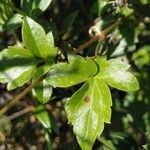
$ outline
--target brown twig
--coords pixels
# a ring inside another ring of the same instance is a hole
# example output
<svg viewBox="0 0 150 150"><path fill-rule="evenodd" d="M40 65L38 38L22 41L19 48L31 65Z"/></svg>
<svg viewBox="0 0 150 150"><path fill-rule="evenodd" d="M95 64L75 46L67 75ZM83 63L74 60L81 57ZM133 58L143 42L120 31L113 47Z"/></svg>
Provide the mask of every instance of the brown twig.
<svg viewBox="0 0 150 150"><path fill-rule="evenodd" d="M79 46L79 48L75 49L75 53L78 53L89 46L90 45L99 40L103 41L105 39L106 35L107 34L112 31L115 27L119 25L121 21L121 18L119 18L116 22L107 28L100 32L98 36L95 36L90 39L90 40Z"/></svg>
<svg viewBox="0 0 150 150"><path fill-rule="evenodd" d="M25 114L31 112L33 112L35 108L33 107L35 106L29 106L25 108L24 109L13 114L7 117L10 119L11 120L12 120Z"/></svg>
<svg viewBox="0 0 150 150"><path fill-rule="evenodd" d="M24 90L18 95L14 98L5 106L0 110L0 116L2 116L4 114L12 107L20 100L27 94L31 91L32 87L33 88L40 83L43 79L44 78L39 78L41 79L36 80Z"/></svg>
<svg viewBox="0 0 150 150"><path fill-rule="evenodd" d="M102 18L101 17L97 17L95 20L90 22L89 24L75 32L70 35L69 35L66 37L62 37L64 41L67 41L74 37L75 35L79 35L80 33L85 32L93 25L100 21ZM65 32L65 34L66 34L66 33ZM63 36L64 36L64 35L63 34Z"/></svg>

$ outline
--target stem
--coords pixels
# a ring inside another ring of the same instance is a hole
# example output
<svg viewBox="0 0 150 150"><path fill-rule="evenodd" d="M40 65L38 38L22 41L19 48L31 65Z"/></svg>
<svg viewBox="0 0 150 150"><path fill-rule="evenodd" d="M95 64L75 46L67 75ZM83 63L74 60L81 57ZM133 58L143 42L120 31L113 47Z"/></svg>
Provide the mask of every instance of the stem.
<svg viewBox="0 0 150 150"><path fill-rule="evenodd" d="M27 16L27 14L21 10L15 7L13 4L5 2L6 1L0 1L0 3L1 3L11 8L13 8L11 9L17 12L23 16Z"/></svg>
<svg viewBox="0 0 150 150"><path fill-rule="evenodd" d="M41 79L36 80L24 90L18 95L14 98L5 106L0 110L0 116L2 116L4 114L12 107L20 100L27 94L31 91L31 89L35 87L35 86L39 84L39 81L40 83L43 79L44 78L39 78Z"/></svg>
<svg viewBox="0 0 150 150"><path fill-rule="evenodd" d="M99 33L101 34L97 35L99 36L95 36L85 43L81 45L80 45L78 49L75 49L75 53L78 53L89 46L95 42L99 40L104 40L105 37L103 31Z"/></svg>
<svg viewBox="0 0 150 150"><path fill-rule="evenodd" d="M30 106L28 107L27 107L24 109L15 113L8 117L11 121L12 120L25 114L30 112L34 111L34 106Z"/></svg>
<svg viewBox="0 0 150 150"><path fill-rule="evenodd" d="M75 50L75 53L78 53L89 46L90 45L99 40L101 40L101 41L105 39L106 34L107 34L112 31L115 27L119 25L121 21L121 18L119 18L116 22L107 28L100 32L98 36L95 36L88 41L83 44L79 46L79 48Z"/></svg>
<svg viewBox="0 0 150 150"><path fill-rule="evenodd" d="M120 17L117 21L107 28L103 30L103 31L105 35L112 31L112 30L120 24L122 19Z"/></svg>

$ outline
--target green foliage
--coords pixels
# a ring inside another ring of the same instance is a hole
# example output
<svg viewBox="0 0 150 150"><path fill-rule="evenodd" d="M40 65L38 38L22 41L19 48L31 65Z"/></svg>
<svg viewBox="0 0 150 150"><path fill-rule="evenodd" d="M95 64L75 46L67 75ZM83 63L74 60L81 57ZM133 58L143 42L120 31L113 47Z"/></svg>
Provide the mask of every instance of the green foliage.
<svg viewBox="0 0 150 150"><path fill-rule="evenodd" d="M98 136L100 136L103 130L104 126L104 122L109 123L110 123L111 113L111 109L112 103L111 96L109 88L107 84L118 89L126 91L138 90L139 87L137 79L129 72L127 70L130 66L120 61L113 59L106 61L105 58L96 58L95 62L97 62L99 68L99 72L92 78L86 81L86 82L71 98L67 103L66 105L66 109L69 121L70 122L72 123L74 127L74 131L77 136L77 139L82 149L91 149L94 142Z"/></svg>
<svg viewBox="0 0 150 150"><path fill-rule="evenodd" d="M22 16L18 13L16 13L14 14L12 9L8 6L7 5L3 5L3 0L0 2L0 13L1 11L0 16L0 32L4 30L11 30L18 27L21 23L22 19ZM5 0L5 3L11 4L11 1L9 0Z"/></svg>
<svg viewBox="0 0 150 150"><path fill-rule="evenodd" d="M43 104L49 101L52 93L52 87L45 79L40 83L38 83L40 84L36 86L33 90L33 94L36 98L37 96L37 98L39 101L40 102Z"/></svg>
<svg viewBox="0 0 150 150"><path fill-rule="evenodd" d="M21 0L21 7L24 11L25 12L29 15L33 15L38 16L39 15L46 10L52 1L53 0Z"/></svg>
<svg viewBox="0 0 150 150"><path fill-rule="evenodd" d="M77 139L82 149L86 149L89 150L91 149L93 144L97 137L98 136L100 136L104 128L104 122L109 123L110 123L110 119L111 113L110 106L112 105L111 98L110 90L109 89L105 82L102 81L94 78L95 79L89 79L71 98L67 103L66 105L66 109L68 116L69 121L74 127L74 131L77 137Z"/></svg>
<svg viewBox="0 0 150 150"><path fill-rule="evenodd" d="M48 113L43 105L39 105L36 109L35 107L35 114L37 118L41 123L44 127L50 131L51 131L51 121Z"/></svg>
<svg viewBox="0 0 150 150"><path fill-rule="evenodd" d="M59 100L59 96L65 99L70 96L64 105L66 114L68 121L73 127L73 131L82 150L101 149L105 149L109 147L111 149L121 149L124 145L130 149L138 148L132 143L126 142L130 136L142 147L147 149L149 145L145 142L139 144L134 129L134 125L141 129L145 137L144 141L150 141L149 136L150 129L149 122L150 115L149 110L149 82L150 84L149 75L150 51L149 43L145 44L145 40L143 37L147 35L149 28L149 18L146 11L149 10L149 0L140 0L132 2L124 1L113 1L103 0L87 1L85 4L83 0L78 2L67 0L68 1L57 2L50 0L21 0L20 5L14 2L14 4L9 0L5 4L3 0L0 3L0 31L8 31L14 36L18 36L17 45L13 46L9 46L0 52L0 83L7 83L7 89L12 90L22 86L26 87L26 84L32 84L39 79L43 79L37 86L32 88L32 95L35 102L35 115L43 126L46 132L45 137L51 149L51 142L49 134L52 128L59 135L57 123L54 120L53 116L49 114L44 105ZM108 34L102 41L98 41L93 44L91 40L81 46L82 42L87 40L87 30L94 26L98 32L106 28L105 32L112 27L114 22L117 23L117 20L122 20ZM74 47L79 46L79 49L90 43L91 45L79 54L74 53ZM16 28L22 23L22 42L20 42L20 28ZM62 87L69 91L68 94L61 92L60 96L57 91L62 91ZM95 145L96 138L105 145L100 146L96 143ZM104 131L105 123L110 124L107 130ZM91 22L96 16L101 18L97 21ZM136 73L132 72L128 63L133 64L132 68ZM139 91L139 83L136 76L138 76L141 88ZM103 135L106 141L99 137ZM126 94L119 91L131 92ZM13 35L16 30L18 35ZM94 50L96 55L94 56ZM125 143L123 146L123 140Z"/></svg>
<svg viewBox="0 0 150 150"><path fill-rule="evenodd" d="M48 73L46 78L47 82L55 87L67 87L72 86L79 83L86 81L87 79L91 77L97 73L97 66L95 62L91 59L90 58L84 59L83 57L76 55L68 55L68 59L69 63L59 63L53 66L52 69ZM88 71L87 69L88 67Z"/></svg>
<svg viewBox="0 0 150 150"><path fill-rule="evenodd" d="M36 61L32 54L27 50L23 48L16 46L12 47L8 47L10 48L3 50L0 54L0 62L1 60L0 67L0 81L3 83L9 83L7 87L10 90L15 88L21 86L32 78L33 73L36 67Z"/></svg>
<svg viewBox="0 0 150 150"><path fill-rule="evenodd" d="M36 57L42 58L46 59L50 57L51 59L56 56L56 49L54 47L53 43L51 39L52 34L51 36L50 34L46 35L44 30L41 26L31 19L27 17L27 18L24 19L22 31L23 39L25 45L27 49L31 51L32 54ZM32 44L31 42L32 40ZM51 41L52 43L50 43Z"/></svg>
<svg viewBox="0 0 150 150"><path fill-rule="evenodd" d="M127 91L134 91L139 89L139 85L137 80L135 76L131 73L126 70L128 70L130 66L122 61L115 59L111 59L108 61L104 60L106 59L101 59L97 58L96 61L98 63L99 67L99 73L97 74L97 78L100 79L104 80L107 84L111 86L120 90Z"/></svg>

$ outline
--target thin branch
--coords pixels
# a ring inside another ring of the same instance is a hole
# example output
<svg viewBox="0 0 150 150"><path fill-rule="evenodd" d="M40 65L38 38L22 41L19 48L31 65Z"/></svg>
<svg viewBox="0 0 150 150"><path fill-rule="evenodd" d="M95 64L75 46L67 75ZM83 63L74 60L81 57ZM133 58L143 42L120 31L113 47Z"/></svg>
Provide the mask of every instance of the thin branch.
<svg viewBox="0 0 150 150"><path fill-rule="evenodd" d="M107 33L108 34L110 32L116 27L120 24L121 20L121 18L119 18L116 22L107 28L100 32L98 36L95 36L88 41L83 44L78 47L80 48L75 49L75 53L78 53L89 46L95 42L99 40L100 41L101 40L102 42L105 38Z"/></svg>
<svg viewBox="0 0 150 150"><path fill-rule="evenodd" d="M101 33L97 36L95 36L85 43L81 45L80 45L78 49L75 49L75 53L78 53L89 46L95 42L99 40L104 40L105 38L105 36L103 32L104 31L100 32Z"/></svg>
<svg viewBox="0 0 150 150"><path fill-rule="evenodd" d="M39 78L41 79L36 80L24 90L18 95L14 98L5 106L0 110L0 116L2 116L4 114L12 107L20 100L27 94L31 91L32 87L33 88L40 83L43 79L44 78Z"/></svg>
<svg viewBox="0 0 150 150"><path fill-rule="evenodd" d="M25 108L24 109L13 114L7 117L10 119L11 120L12 120L25 114L30 112L34 111L35 107L34 109L34 106L29 106Z"/></svg>
<svg viewBox="0 0 150 150"><path fill-rule="evenodd" d="M97 17L94 21L90 22L89 24L82 28L77 31L74 32L66 37L63 37L66 33L62 36L62 39L65 41L67 41L74 37L76 35L78 35L83 32L87 32L85 31L89 29L87 28L89 28L93 25L100 21L102 18L101 17Z"/></svg>

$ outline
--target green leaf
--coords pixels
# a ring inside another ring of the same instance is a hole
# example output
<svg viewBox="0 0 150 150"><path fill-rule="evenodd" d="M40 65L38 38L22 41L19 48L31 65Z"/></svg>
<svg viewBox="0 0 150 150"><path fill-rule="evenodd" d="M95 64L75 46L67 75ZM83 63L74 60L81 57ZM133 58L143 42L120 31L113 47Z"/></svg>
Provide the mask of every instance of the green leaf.
<svg viewBox="0 0 150 150"><path fill-rule="evenodd" d="M148 0L138 0L141 4L146 5L146 4L150 4L150 1Z"/></svg>
<svg viewBox="0 0 150 150"><path fill-rule="evenodd" d="M51 44L54 48L54 40L52 31L50 31L46 36L46 37L49 42L50 44L51 42Z"/></svg>
<svg viewBox="0 0 150 150"><path fill-rule="evenodd" d="M53 64L54 66L54 62L50 60L51 61L48 61L43 65L37 68L34 74L34 80L35 80L41 77L46 74L50 69L51 71Z"/></svg>
<svg viewBox="0 0 150 150"><path fill-rule="evenodd" d="M49 101L52 93L52 86L48 84L46 80L43 80L42 82L33 89L34 94L41 103L43 104Z"/></svg>
<svg viewBox="0 0 150 150"><path fill-rule="evenodd" d="M12 47L8 47L10 48L3 50L0 54L0 82L5 83L9 82L8 88L11 89L15 88L22 85L30 79L31 71L31 70L33 71L36 66L37 63L35 59L31 53L27 50L23 48L16 46ZM29 76L28 74L29 72Z"/></svg>
<svg viewBox="0 0 150 150"><path fill-rule="evenodd" d="M36 107L35 112L35 114L37 118L41 123L44 127L50 131L51 131L51 120L48 113L43 105L39 105L41 106Z"/></svg>
<svg viewBox="0 0 150 150"><path fill-rule="evenodd" d="M53 0L34 0L32 6L33 12L34 10L38 10L38 9L42 12L44 12L48 7L52 1Z"/></svg>
<svg viewBox="0 0 150 150"><path fill-rule="evenodd" d="M17 27L21 24L22 20L22 16L19 14L14 14L13 16L9 18L3 26L3 29L6 30L11 30Z"/></svg>
<svg viewBox="0 0 150 150"><path fill-rule="evenodd" d="M97 0L98 10L98 15L100 16L101 15L104 8L108 3L108 0L102 0L104 1L100 0Z"/></svg>
<svg viewBox="0 0 150 150"><path fill-rule="evenodd" d="M26 83L32 78L36 68L34 65L33 67L21 74L19 77L12 81L8 83L7 88L8 90L12 90L18 87L22 86Z"/></svg>
<svg viewBox="0 0 150 150"><path fill-rule="evenodd" d="M137 66L138 67L142 69L142 67L149 64L150 62L150 45L145 45L138 50L136 51L138 52L133 53L132 59Z"/></svg>
<svg viewBox="0 0 150 150"><path fill-rule="evenodd" d="M130 72L128 70L130 66L124 62L120 60L116 59L112 59L107 61L105 59L97 58L96 61L99 66L100 71L99 72L96 76L96 78L104 80L107 84L111 86L120 90L127 91L134 91L139 89L139 84L135 76Z"/></svg>
<svg viewBox="0 0 150 150"><path fill-rule="evenodd" d="M46 10L52 1L53 0L21 0L21 7L28 15L32 15L31 14L35 16L38 16L39 15Z"/></svg>
<svg viewBox="0 0 150 150"><path fill-rule="evenodd" d="M70 99L66 104L66 110L68 117L69 122L73 124L73 129L77 137L77 139L80 145L83 150L91 150L92 146L96 139L102 132L104 128L104 122L110 123L111 111L110 107L112 104L110 91L107 85L104 81L94 78L87 81Z"/></svg>
<svg viewBox="0 0 150 150"><path fill-rule="evenodd" d="M52 38L52 33L50 38L50 35L46 36L44 29L40 25L30 18L29 17L25 17L23 23L22 32L23 38L22 36L25 45L27 49L31 51L31 52L34 56L46 59L49 58L54 59L54 56L55 58L57 52L55 47L54 46L53 42L51 43L53 36ZM50 39L51 37L51 41Z"/></svg>
<svg viewBox="0 0 150 150"><path fill-rule="evenodd" d="M76 55L68 55L69 63L60 63L53 66L53 69L50 70L47 75L46 79L48 83L55 87L68 87L85 81L89 78L96 74L97 70L97 66L95 62L92 59L88 58L84 59L83 57Z"/></svg>
<svg viewBox="0 0 150 150"><path fill-rule="evenodd" d="M20 3L20 5L23 11L27 13L29 15L31 15L32 9L32 4L33 0L21 0Z"/></svg>

